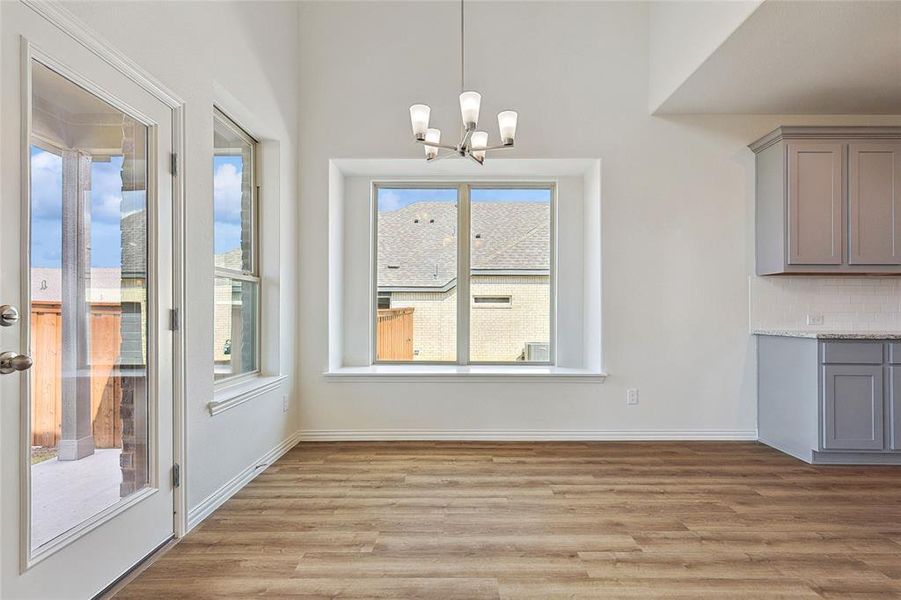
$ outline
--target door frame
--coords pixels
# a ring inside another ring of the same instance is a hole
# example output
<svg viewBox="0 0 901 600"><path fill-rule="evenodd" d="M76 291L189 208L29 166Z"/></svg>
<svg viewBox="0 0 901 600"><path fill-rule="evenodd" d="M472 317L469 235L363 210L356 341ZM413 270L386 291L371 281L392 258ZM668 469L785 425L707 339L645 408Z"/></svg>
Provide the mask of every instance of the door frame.
<svg viewBox="0 0 901 600"><path fill-rule="evenodd" d="M182 165L185 148L184 129L184 101L91 30L57 0L49 1L19 0L22 4L38 14L169 108L172 116L172 148L175 155L172 164L172 289L171 308L183 315L184 301L184 198L185 182ZM21 573L136 503L156 492L152 487L134 494L132 498L116 504L77 526L45 550L33 556L30 547L30 470L21 454L30 440L30 385L24 382L20 387L20 471L19 548ZM23 36L21 40L21 150L21 218L30 218L30 167L28 155L31 131L31 61L35 59L107 101L114 100L113 104L122 107L123 103L90 85L90 81L69 69ZM173 533L175 538L181 538L187 530L186 457L185 397L184 362L185 331L178 326L172 333L172 372L173 460L179 467L179 485L174 487ZM28 270L23 268L21 298L23 307L30 306ZM156 262L155 242L149 239L149 258L157 271L161 266ZM22 260L29 256L30 233L22 236ZM150 296L148 304L158 309L166 303L154 293ZM28 334L20 337L20 351L26 351L30 335L30 325ZM154 155L157 135L152 134L149 141ZM126 106L127 112L140 118L141 112ZM151 433L156 428L155 414L151 424ZM155 185L156 176L148 179L150 185ZM155 465L156 456L150 456L150 464Z"/></svg>

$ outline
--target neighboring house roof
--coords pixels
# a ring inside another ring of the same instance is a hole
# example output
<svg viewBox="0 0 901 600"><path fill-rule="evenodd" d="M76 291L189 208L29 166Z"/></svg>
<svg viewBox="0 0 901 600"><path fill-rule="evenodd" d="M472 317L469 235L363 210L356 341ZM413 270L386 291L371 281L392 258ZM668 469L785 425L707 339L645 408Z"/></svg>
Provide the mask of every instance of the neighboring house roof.
<svg viewBox="0 0 901 600"><path fill-rule="evenodd" d="M402 288L445 289L456 280L456 251L457 210L455 205L447 202L418 202L397 210L378 213L378 288ZM471 258L473 270L484 274L499 273L548 273L550 258L550 209L547 203L521 202L476 202L471 204L472 230Z"/></svg>
<svg viewBox="0 0 901 600"><path fill-rule="evenodd" d="M243 268L243 250L240 246L231 250L215 255L215 266L219 268L224 268L240 272Z"/></svg>
<svg viewBox="0 0 901 600"><path fill-rule="evenodd" d="M142 210L127 215L121 219L121 230L123 243L122 252L122 270L126 277L144 277L146 272L147 237L146 232L147 228L146 211Z"/></svg>

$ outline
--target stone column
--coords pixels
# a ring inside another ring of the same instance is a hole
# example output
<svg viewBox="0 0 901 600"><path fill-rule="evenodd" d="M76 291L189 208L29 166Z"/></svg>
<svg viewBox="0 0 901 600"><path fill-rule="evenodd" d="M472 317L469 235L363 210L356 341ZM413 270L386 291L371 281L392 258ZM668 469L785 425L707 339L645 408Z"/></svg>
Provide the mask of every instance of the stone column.
<svg viewBox="0 0 901 600"><path fill-rule="evenodd" d="M58 447L58 459L62 461L78 460L94 453L91 401L90 331L91 319L89 298L91 271L91 211L90 200L91 178L91 155L68 149L62 156L62 290L62 330L61 335L62 405L61 436Z"/></svg>

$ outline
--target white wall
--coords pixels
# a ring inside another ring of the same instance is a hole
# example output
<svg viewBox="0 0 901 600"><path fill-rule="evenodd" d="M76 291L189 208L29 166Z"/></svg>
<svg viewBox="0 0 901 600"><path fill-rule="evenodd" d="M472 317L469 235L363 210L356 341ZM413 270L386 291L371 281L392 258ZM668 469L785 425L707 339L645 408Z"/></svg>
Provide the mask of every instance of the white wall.
<svg viewBox="0 0 901 600"><path fill-rule="evenodd" d="M756 425L754 342L748 331L748 278L753 270L753 155L745 146L780 123L877 123L879 119L758 116L657 118L648 115L648 6L640 3L480 2L468 6L468 85L482 92L485 119L510 106L521 113L516 147L505 158L601 158L602 168L603 325L606 383L351 383L326 381L322 374L328 368L328 206L329 160L335 158L420 158L422 149L410 140L408 106L415 102L429 102L437 126L448 132L458 129L458 4L445 2L415 3L302 3L299 65L302 84L300 228L304 317L300 322L301 427L312 436L378 430L431 432L584 431L644 435L753 435ZM625 389L640 388L640 405L625 406Z"/></svg>
<svg viewBox="0 0 901 600"><path fill-rule="evenodd" d="M649 109L654 112L765 0L663 1L658 0L650 3L649 14Z"/></svg>
<svg viewBox="0 0 901 600"><path fill-rule="evenodd" d="M294 2L237 2L76 2L65 6L104 38L181 97L186 103L186 154L184 161L186 180L187 267L185 324L187 349L187 486L189 510L296 431L297 408L283 414L281 390L259 397L212 418L206 408L213 397L212 365L213 314L212 105L228 97L225 110L252 116L251 132L267 141L278 142L280 163L276 169L281 200L270 226L278 227L279 246L268 255L282 254L278 270L263 286L277 294L276 304L283 332L295 329L296 258L296 191L298 82L296 69L298 8ZM284 392L294 395L295 342L288 334L279 341L276 352L282 374L290 376Z"/></svg>

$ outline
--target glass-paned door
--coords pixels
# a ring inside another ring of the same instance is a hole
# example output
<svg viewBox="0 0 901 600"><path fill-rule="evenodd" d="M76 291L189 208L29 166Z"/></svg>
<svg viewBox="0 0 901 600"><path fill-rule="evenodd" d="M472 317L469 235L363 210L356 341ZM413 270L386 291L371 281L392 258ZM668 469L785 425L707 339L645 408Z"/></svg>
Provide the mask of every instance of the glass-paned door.
<svg viewBox="0 0 901 600"><path fill-rule="evenodd" d="M48 22L30 6L20 3L3 3L0 31L5 49L21 43L21 69L0 68L0 86L14 98L19 90L23 109L0 112L0 131L23 131L22 137L4 135L3 174L0 183L0 366L0 465L2 476L0 548L0 598L91 598L174 534L175 516L173 417L173 334L168 327L168 311L173 305L173 177L169 169L174 127L173 104ZM17 180L7 165L21 165L22 178Z"/></svg>

